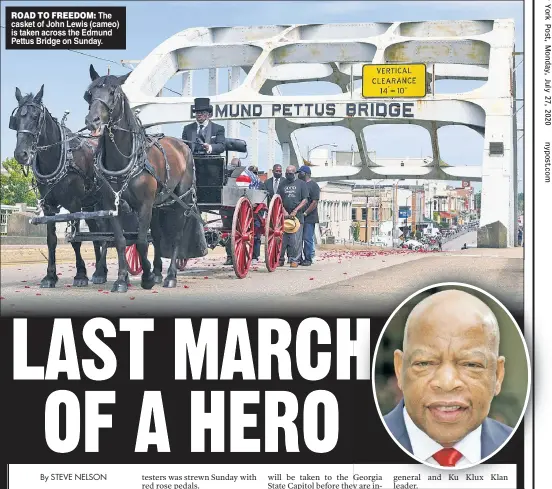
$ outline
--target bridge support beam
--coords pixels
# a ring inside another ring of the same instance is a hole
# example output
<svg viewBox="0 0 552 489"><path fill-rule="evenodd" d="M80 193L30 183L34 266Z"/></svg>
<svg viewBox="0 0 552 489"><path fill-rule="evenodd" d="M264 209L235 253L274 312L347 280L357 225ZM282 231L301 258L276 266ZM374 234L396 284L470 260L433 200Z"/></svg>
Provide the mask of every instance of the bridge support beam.
<svg viewBox="0 0 552 489"><path fill-rule="evenodd" d="M289 166L291 161L290 144L289 142L283 142L285 143L281 143L282 149L282 164L284 172L285 172L286 167Z"/></svg>
<svg viewBox="0 0 552 489"><path fill-rule="evenodd" d="M479 104L486 112L484 151L482 167L482 186L480 226L477 239L478 247L501 248L514 246L517 228L516 202L517 198L517 176L516 153L514 144L515 136L514 92L513 63L513 24L508 24L505 28L511 31L508 38L511 42L491 49L489 63L489 77L486 87L489 98L483 99ZM490 92L492 86L493 93Z"/></svg>
<svg viewBox="0 0 552 489"><path fill-rule="evenodd" d="M251 130L249 149L249 153L251 164L259 167L260 162L259 161L259 120L251 120L250 124Z"/></svg>
<svg viewBox="0 0 552 489"><path fill-rule="evenodd" d="M485 150L482 167L482 185L480 226L477 239L478 247L495 248L501 248L514 246L514 242L516 226L515 204L516 196L514 190L517 182L514 170L514 154L512 140L512 114L504 115L488 116L486 123ZM504 144L503 154L491 155L491 143Z"/></svg>
<svg viewBox="0 0 552 489"><path fill-rule="evenodd" d="M275 119L268 119L267 140L267 158L268 170L272 170L272 168L276 162L275 157L276 136L275 123Z"/></svg>
<svg viewBox="0 0 552 489"><path fill-rule="evenodd" d="M193 72L188 70L189 71L184 71L182 74L182 96L187 97L191 97L192 95L192 90Z"/></svg>

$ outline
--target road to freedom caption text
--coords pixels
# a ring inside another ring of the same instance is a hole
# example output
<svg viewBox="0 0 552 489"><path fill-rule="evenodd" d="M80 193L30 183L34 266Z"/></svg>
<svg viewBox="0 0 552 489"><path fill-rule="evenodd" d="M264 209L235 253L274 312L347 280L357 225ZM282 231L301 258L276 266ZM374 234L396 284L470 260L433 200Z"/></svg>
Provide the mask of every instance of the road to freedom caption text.
<svg viewBox="0 0 552 489"><path fill-rule="evenodd" d="M6 7L6 49L126 49L126 7Z"/></svg>

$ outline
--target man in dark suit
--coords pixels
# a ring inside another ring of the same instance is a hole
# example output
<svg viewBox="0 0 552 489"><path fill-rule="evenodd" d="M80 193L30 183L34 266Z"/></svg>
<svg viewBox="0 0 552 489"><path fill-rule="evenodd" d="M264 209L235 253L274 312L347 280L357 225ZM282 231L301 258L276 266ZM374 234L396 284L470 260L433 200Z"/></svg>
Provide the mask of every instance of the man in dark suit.
<svg viewBox="0 0 552 489"><path fill-rule="evenodd" d="M265 189L269 195L269 201L275 193L277 193L279 186L285 179L282 178L282 166L279 164L275 164L273 167L273 176L265 181L263 185Z"/></svg>
<svg viewBox="0 0 552 489"><path fill-rule="evenodd" d="M184 126L182 135L182 139L186 141L194 154L220 154L224 152L226 140L225 135L225 130L223 126L209 121L214 111L209 98L195 98L193 109L196 118L196 122ZM197 142L199 138L201 143Z"/></svg>
<svg viewBox="0 0 552 489"><path fill-rule="evenodd" d="M489 307L475 296L461 290L446 290L432 295L422 301L413 309L406 322L402 350L394 351L394 369L404 399L383 418L389 430L398 443L420 460L437 466L458 467L476 464L496 451L508 438L512 432L512 428L488 417L493 397L500 393L505 371L505 358L499 355L500 334L497 320Z"/></svg>

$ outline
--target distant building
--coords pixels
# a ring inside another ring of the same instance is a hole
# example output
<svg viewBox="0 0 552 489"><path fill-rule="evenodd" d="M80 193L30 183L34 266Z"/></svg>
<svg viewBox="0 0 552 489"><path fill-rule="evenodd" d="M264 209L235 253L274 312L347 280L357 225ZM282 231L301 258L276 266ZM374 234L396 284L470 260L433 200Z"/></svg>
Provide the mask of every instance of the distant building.
<svg viewBox="0 0 552 489"><path fill-rule="evenodd" d="M418 230L428 224L428 220L424 218L424 198L423 186L398 185L395 187L389 180L388 183L380 185L372 184L357 184L353 191L353 201L352 220L358 223L360 231L359 240L372 243L377 236L388 235L382 231L383 223L392 222L394 213L396 230L407 228L412 229L414 226ZM409 213L408 217L400 218L400 208L408 208Z"/></svg>
<svg viewBox="0 0 552 489"><path fill-rule="evenodd" d="M427 214L431 213L431 218L439 224L447 226L464 224L477 217L477 213L475 203L475 193L473 187L458 188L453 186L437 185L432 182L428 185L429 189L427 203Z"/></svg>
<svg viewBox="0 0 552 489"><path fill-rule="evenodd" d="M318 210L320 225L319 224L321 236L332 236L338 240L347 240L352 239L351 232L352 219L353 195L352 191L354 184L345 182L319 182L320 190L320 198L318 206Z"/></svg>

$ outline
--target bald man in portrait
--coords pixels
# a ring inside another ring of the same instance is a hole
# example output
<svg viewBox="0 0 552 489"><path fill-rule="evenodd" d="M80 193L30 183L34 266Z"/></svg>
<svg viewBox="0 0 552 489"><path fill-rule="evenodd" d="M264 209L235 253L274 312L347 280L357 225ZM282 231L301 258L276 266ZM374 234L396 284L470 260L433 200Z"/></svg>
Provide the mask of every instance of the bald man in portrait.
<svg viewBox="0 0 552 489"><path fill-rule="evenodd" d="M419 459L436 466L459 467L475 464L495 452L510 436L513 429L488 417L492 399L500 393L505 371L505 358L499 355L500 334L496 317L485 303L471 294L458 290L446 290L429 296L414 307L407 319L403 341L403 349L394 351L394 370L404 399L383 418L390 432L403 447Z"/></svg>

